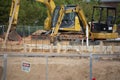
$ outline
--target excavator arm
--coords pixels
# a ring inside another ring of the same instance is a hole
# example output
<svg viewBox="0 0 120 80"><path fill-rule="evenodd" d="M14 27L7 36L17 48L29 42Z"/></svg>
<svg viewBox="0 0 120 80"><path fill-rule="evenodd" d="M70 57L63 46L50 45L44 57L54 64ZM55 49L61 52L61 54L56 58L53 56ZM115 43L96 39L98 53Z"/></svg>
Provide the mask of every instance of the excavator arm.
<svg viewBox="0 0 120 80"><path fill-rule="evenodd" d="M44 29L47 30L51 30L51 21L53 12L56 6L54 2L54 0L34 0L41 3L42 3L46 5L48 9L47 11L47 15L48 15L44 22Z"/></svg>
<svg viewBox="0 0 120 80"><path fill-rule="evenodd" d="M48 16L45 21L44 23L46 31L47 30L51 29L50 28L51 18L51 16L55 7L55 5L54 0L36 0L34 1L40 2L46 5L48 9L47 12ZM15 13L14 14L11 26L12 26L11 29L17 28L16 27L18 19L19 10L20 6L20 1L22 0L12 0L11 10L10 10L9 23L10 21L13 13L14 7L15 9ZM15 6L15 4L16 2L17 4L16 9Z"/></svg>
<svg viewBox="0 0 120 80"><path fill-rule="evenodd" d="M77 5L76 9L75 13L76 11L78 15L83 24L83 27L85 30L87 25L88 27L88 24L85 16L82 9L78 6Z"/></svg>
<svg viewBox="0 0 120 80"><path fill-rule="evenodd" d="M11 10L10 9L9 24L12 17L12 16L13 15L12 23L11 23L11 30L13 30L14 28L16 28L17 22L18 20L19 7L20 7L20 0L12 0ZM13 12L14 12L14 15L13 15ZM16 4L16 6L15 5ZM15 9L14 8L15 8ZM15 10L15 11L14 10Z"/></svg>
<svg viewBox="0 0 120 80"><path fill-rule="evenodd" d="M17 25L19 11L20 5L20 1L22 0L12 0L12 2L9 16L9 23L7 33L5 39L5 44L7 39L8 38L12 40L18 40L17 38L20 37L15 30ZM45 21L44 23L46 31L47 29L48 31L51 27L50 28L51 20L51 16L55 7L55 4L53 0L35 0L42 3L46 5L48 9L47 13L48 11L48 16ZM13 34L15 38L16 37L15 39L13 39ZM19 41L20 40L22 39L19 39ZM14 35L15 34L17 35Z"/></svg>
<svg viewBox="0 0 120 80"><path fill-rule="evenodd" d="M40 2L46 5L50 14L52 15L53 12L55 7L56 7L54 1L55 0L36 0L34 1Z"/></svg>
<svg viewBox="0 0 120 80"><path fill-rule="evenodd" d="M65 10L64 11L64 6L61 6L61 8L59 12L60 15L59 16L57 22L55 26L52 30L51 37L55 37L58 33L59 28L61 24L63 17L64 16L66 12L64 12Z"/></svg>

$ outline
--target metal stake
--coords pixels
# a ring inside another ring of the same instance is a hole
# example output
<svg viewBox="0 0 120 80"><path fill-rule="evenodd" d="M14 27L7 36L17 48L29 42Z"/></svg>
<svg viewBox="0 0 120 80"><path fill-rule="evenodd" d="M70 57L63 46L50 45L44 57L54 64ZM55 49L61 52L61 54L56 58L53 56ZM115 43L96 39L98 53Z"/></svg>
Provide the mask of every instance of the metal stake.
<svg viewBox="0 0 120 80"><path fill-rule="evenodd" d="M90 80L92 80L92 54L90 54Z"/></svg>
<svg viewBox="0 0 120 80"><path fill-rule="evenodd" d="M3 71L3 75L2 80L7 80L6 76L7 78L7 54L4 54L4 61L3 68L4 66Z"/></svg>
<svg viewBox="0 0 120 80"><path fill-rule="evenodd" d="M48 80L48 56L46 56L46 80Z"/></svg>

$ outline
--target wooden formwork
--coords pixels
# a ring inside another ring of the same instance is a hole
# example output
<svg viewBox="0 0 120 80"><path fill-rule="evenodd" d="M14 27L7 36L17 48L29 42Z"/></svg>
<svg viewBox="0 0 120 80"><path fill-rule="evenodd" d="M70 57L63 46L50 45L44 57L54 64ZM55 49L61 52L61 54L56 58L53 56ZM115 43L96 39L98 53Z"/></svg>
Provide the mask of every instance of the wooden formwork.
<svg viewBox="0 0 120 80"><path fill-rule="evenodd" d="M18 41L8 41L5 48L4 49L1 45L3 44L1 43L0 47L0 51L5 52L3 51L8 52L6 51L11 52L30 52L28 53L34 52L38 52L51 53L55 52L60 53L73 53L71 52L78 53L100 53L109 54L118 53L120 52L120 48L119 45L115 46L116 45L109 45L105 46L102 42L100 45L92 45L88 46L80 44L78 45L69 45L69 42L65 41L67 42L62 42L57 44L57 45L50 44L49 40L32 40L26 39L21 43L23 44L18 44Z"/></svg>

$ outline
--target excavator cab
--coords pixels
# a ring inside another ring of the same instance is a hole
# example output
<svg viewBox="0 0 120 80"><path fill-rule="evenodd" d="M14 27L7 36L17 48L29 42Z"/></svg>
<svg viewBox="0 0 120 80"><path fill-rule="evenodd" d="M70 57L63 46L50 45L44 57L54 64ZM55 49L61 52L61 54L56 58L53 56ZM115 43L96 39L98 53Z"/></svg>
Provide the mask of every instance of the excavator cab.
<svg viewBox="0 0 120 80"><path fill-rule="evenodd" d="M117 38L118 34L117 36L116 29L116 23L115 25L116 17L116 8L111 6L93 6L93 10L91 22L91 28L90 26L92 37L92 38L99 39L108 39Z"/></svg>
<svg viewBox="0 0 120 80"><path fill-rule="evenodd" d="M67 13L65 14L60 26L60 28L69 28L75 25L74 24L76 14L73 12L70 13ZM60 15L59 12L61 8L60 6L57 6L54 11L52 19L52 25L54 28L56 24L59 16ZM65 9L72 8L74 8L74 6L66 6Z"/></svg>
<svg viewBox="0 0 120 80"><path fill-rule="evenodd" d="M75 11L77 6L75 5L69 5L62 7L64 8L63 12L61 12L62 8L61 10L61 6L56 6L56 7L53 13L51 27L52 25L52 28L56 27L57 22L60 22L59 29L59 30L66 31L71 31L78 32L83 31L83 25L81 24L85 24L81 21L80 17L82 16L79 16L78 12ZM59 21L59 16L62 20ZM63 19L61 15L63 14Z"/></svg>

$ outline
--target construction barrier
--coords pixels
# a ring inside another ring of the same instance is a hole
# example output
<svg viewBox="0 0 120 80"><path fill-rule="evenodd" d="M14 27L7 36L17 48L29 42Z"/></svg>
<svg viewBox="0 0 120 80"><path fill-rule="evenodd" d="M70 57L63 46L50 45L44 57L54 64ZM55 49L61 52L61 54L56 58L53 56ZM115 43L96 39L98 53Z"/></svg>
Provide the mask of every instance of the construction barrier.
<svg viewBox="0 0 120 80"><path fill-rule="evenodd" d="M119 77L120 73L119 71L120 63L118 60L113 60L116 59L120 59L120 54L82 54L55 54L57 53L49 54L36 54L34 53L30 54L10 53L4 53L0 55L0 66L1 64L0 71L1 75L1 80L29 80L41 80L39 79L46 80L57 80L55 79L64 80L72 79L77 80L104 80L102 79L111 80L119 80L120 76ZM117 72L114 72L114 68L115 70ZM101 73L104 71L106 73ZM103 63L104 65L101 64ZM118 68L115 67L117 66ZM109 60L109 64L108 62Z"/></svg>

